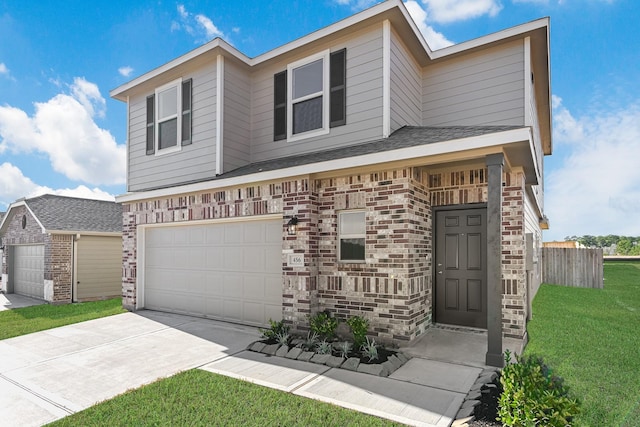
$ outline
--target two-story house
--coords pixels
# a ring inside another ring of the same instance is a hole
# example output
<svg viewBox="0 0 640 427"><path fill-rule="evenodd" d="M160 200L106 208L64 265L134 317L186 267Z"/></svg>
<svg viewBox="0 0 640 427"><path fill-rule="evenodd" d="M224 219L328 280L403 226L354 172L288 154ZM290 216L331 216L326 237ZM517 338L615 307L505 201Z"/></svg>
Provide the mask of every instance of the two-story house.
<svg viewBox="0 0 640 427"><path fill-rule="evenodd" d="M111 96L128 104L127 193L116 198L124 207L123 305L130 309L148 308L256 325L283 318L294 326L305 327L308 314L327 310L342 318L361 314L370 320L370 334L383 341L406 342L418 337L433 323L488 329L487 364L502 364L502 337L525 339L529 304L540 282L538 261L543 215L543 156L551 154L549 23L546 18L432 52L401 1L390 0L251 59L218 38L111 91Z"/></svg>

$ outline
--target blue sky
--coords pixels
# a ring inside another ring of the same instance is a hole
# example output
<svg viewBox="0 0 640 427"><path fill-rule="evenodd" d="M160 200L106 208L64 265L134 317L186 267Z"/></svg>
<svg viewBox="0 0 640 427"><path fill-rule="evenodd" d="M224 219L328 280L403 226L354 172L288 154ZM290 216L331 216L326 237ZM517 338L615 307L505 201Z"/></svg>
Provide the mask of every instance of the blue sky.
<svg viewBox="0 0 640 427"><path fill-rule="evenodd" d="M125 192L126 105L108 97L112 89L216 37L222 37L248 56L255 56L353 14L376 2L367 0L263 1L84 1L74 0L37 2L0 0L0 212L16 199L49 192L86 197L109 198ZM554 155L545 159L545 211L553 227L543 235L545 240L563 239L566 235L603 234L640 235L640 36L637 30L640 2L633 0L411 0L405 4L433 50L546 16L551 17L551 66L553 102Z"/></svg>

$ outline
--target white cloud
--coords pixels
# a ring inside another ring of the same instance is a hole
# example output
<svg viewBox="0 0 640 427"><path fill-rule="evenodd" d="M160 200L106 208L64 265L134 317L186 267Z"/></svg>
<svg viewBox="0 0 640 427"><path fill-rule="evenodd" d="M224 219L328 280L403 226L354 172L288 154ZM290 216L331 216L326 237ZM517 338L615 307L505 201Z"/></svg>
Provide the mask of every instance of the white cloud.
<svg viewBox="0 0 640 427"><path fill-rule="evenodd" d="M502 9L502 5L499 0L421 0L425 6L430 20L439 23L446 23L457 22L479 17L485 15L492 17L496 16Z"/></svg>
<svg viewBox="0 0 640 427"><path fill-rule="evenodd" d="M201 14L197 14L195 18L199 25L204 29L206 33L207 39L212 39L218 37L222 37L223 33L217 28L209 18Z"/></svg>
<svg viewBox="0 0 640 427"><path fill-rule="evenodd" d="M124 77L129 77L132 73L134 70L132 67L128 66L125 66L118 68L118 73Z"/></svg>
<svg viewBox="0 0 640 427"><path fill-rule="evenodd" d="M407 0L405 5L410 15L427 42L427 43L432 50L436 50L442 48L452 45L454 43L449 40L441 33L437 32L433 27L428 24L428 14L418 2L414 0Z"/></svg>
<svg viewBox="0 0 640 427"><path fill-rule="evenodd" d="M9 106L0 106L0 153L8 150L15 153L43 153L48 156L54 170L64 175L70 179L91 184L122 184L125 180L126 149L124 145L118 145L109 131L100 128L94 121L95 116L103 116L105 111L105 101L96 85L81 78L75 78L73 84L69 86L70 94L58 94L45 103L35 103L35 113L30 118L25 111Z"/></svg>
<svg viewBox="0 0 640 427"><path fill-rule="evenodd" d="M0 63L0 75L9 75L9 70L5 64L4 63Z"/></svg>
<svg viewBox="0 0 640 427"><path fill-rule="evenodd" d="M179 22L173 21L171 25L171 31L183 30L196 38L196 43L200 43L209 41L217 37L225 38L225 34L218 28L210 18L203 14L195 14L195 15L187 10L184 5L180 4L177 7Z"/></svg>
<svg viewBox="0 0 640 427"><path fill-rule="evenodd" d="M629 105L622 109L575 117L562 104L561 99L556 97L554 101L554 140L556 155L561 155L561 151L568 151L560 168L548 173L546 179L545 208L552 227L545 235L545 240L561 239L568 235L605 235L609 234L630 235L640 235L640 223L637 219L637 214L640 210L640 169L637 164L640 153L640 104Z"/></svg>
<svg viewBox="0 0 640 427"><path fill-rule="evenodd" d="M114 201L114 196L98 188L91 189L81 184L77 188L53 189L49 187L36 184L29 178L25 176L20 169L11 163L5 162L0 165L0 210L5 210L8 205L18 199L23 197L30 198L45 194L53 194L83 198Z"/></svg>

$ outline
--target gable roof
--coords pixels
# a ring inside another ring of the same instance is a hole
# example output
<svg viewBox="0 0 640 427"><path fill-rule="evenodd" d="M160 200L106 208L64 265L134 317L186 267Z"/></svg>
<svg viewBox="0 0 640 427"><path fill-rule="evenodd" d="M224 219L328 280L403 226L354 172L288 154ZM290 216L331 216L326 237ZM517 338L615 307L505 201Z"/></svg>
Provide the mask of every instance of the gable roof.
<svg viewBox="0 0 640 427"><path fill-rule="evenodd" d="M60 232L75 233L84 232L107 233L122 233L122 206L118 203L107 201L69 197L49 194L40 196L28 199L21 199L10 205L5 216L0 223L0 232L4 232L6 227L5 221L9 218L11 209L20 206L25 206L40 224L44 232Z"/></svg>

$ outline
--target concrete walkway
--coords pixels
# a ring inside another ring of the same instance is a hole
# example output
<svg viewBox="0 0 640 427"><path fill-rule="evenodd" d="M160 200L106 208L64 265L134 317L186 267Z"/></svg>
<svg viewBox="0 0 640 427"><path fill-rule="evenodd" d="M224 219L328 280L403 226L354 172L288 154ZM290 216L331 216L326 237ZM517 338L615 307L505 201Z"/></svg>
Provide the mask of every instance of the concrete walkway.
<svg viewBox="0 0 640 427"><path fill-rule="evenodd" d="M9 294L0 294L0 311L8 310L12 309L45 304L45 301L16 294L13 293Z"/></svg>
<svg viewBox="0 0 640 427"><path fill-rule="evenodd" d="M147 311L127 313L0 341L0 418L3 426L39 426L84 409L129 390L188 369L199 368L409 424L423 426L449 426L455 416L465 396L480 372L480 368L417 358L412 359L388 378L384 378L246 351L246 346L260 337L257 329L204 319Z"/></svg>

